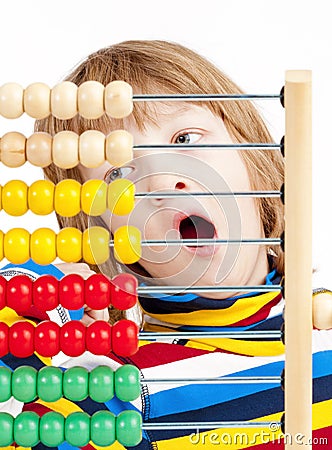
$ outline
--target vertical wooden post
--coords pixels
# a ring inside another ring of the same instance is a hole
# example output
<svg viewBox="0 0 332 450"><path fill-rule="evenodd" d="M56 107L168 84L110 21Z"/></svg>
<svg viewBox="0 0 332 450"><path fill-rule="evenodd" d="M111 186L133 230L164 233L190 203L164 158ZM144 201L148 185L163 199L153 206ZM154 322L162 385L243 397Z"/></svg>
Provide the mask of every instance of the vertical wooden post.
<svg viewBox="0 0 332 450"><path fill-rule="evenodd" d="M312 130L311 79L311 71L286 71L284 98L286 120L285 137L285 303L285 343L286 347L285 378L285 450L305 449L312 449L311 445L304 445L312 436L312 157L311 152ZM302 443L298 440L303 434Z"/></svg>

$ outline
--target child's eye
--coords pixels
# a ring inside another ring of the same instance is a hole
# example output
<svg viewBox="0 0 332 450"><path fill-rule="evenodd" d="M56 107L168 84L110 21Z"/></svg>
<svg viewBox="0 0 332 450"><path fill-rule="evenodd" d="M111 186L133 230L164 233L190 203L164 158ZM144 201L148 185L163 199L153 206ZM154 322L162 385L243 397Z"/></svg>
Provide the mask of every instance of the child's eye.
<svg viewBox="0 0 332 450"><path fill-rule="evenodd" d="M118 168L116 167L111 169L105 174L104 179L105 182L109 183L115 180L120 178L124 178L128 176L133 170L133 168L129 167L124 167Z"/></svg>
<svg viewBox="0 0 332 450"><path fill-rule="evenodd" d="M198 141L201 137L202 135L198 133L190 132L185 132L187 133L182 133L177 135L174 140L174 143L177 144L193 144Z"/></svg>

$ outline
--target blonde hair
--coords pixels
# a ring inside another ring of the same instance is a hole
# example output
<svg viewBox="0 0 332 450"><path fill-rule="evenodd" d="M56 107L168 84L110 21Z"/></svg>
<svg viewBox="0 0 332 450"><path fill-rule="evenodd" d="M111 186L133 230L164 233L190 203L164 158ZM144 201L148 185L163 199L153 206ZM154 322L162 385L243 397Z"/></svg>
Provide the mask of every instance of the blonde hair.
<svg viewBox="0 0 332 450"><path fill-rule="evenodd" d="M134 40L117 44L100 50L92 54L79 64L66 79L79 85L88 80L96 80L105 85L114 80L124 80L132 85L135 93L150 94L155 92L193 94L202 94L225 93L229 94L242 93L240 88L210 62L193 51L175 43L156 40L148 41ZM266 143L273 142L268 130L254 105L248 101L232 101L230 102L210 102L204 103L213 113L221 118L235 142ZM240 152L248 171L252 190L279 190L283 182L283 158L279 151L254 150ZM78 115L69 120L59 120L52 116L36 122L35 130L48 132L52 135L64 130L72 130L79 134L88 129L96 129L108 134L111 130L123 127L122 121L111 119L106 115L96 120L87 120ZM265 237L280 237L283 230L283 206L279 198L257 198L256 200L264 231ZM137 102L134 107L133 117L138 128L142 130L148 121L154 121L153 104L145 102ZM52 164L45 169L46 176L55 183L67 178L72 178L82 182L84 181L78 167L67 170L61 169ZM88 225L88 217L81 213L72 218L58 217L60 227L71 226L84 230ZM281 275L284 271L284 255L279 245L268 249L274 256L274 266ZM101 270L111 276L117 271L114 261L110 260Z"/></svg>

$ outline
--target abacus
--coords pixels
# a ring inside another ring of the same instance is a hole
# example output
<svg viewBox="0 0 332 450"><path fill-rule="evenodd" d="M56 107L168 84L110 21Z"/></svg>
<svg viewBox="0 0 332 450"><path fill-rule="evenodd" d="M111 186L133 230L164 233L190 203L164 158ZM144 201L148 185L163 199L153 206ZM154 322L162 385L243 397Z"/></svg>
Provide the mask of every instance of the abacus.
<svg viewBox="0 0 332 450"><path fill-rule="evenodd" d="M300 432L309 439L312 430L311 407L311 336L312 332L311 243L311 202L311 76L309 71L287 71L284 89L276 95L133 95L131 87L123 81L113 81L105 87L97 81L86 81L78 87L67 80L51 89L43 83L33 83L25 89L15 83L8 83L0 87L0 114L7 118L15 119L25 113L38 120L51 114L60 119L68 119L78 114L89 119L96 119L105 113L114 118L124 118L132 112L134 101L227 101L265 98L280 99L285 108L286 123L285 138L280 144L244 144L216 145L207 147L249 150L260 148L285 152L285 186L278 191L232 192L233 196L279 196L285 205L285 234L279 238L237 240L203 239L204 245L271 244L284 246L286 262L285 284L270 286L225 286L216 288L209 286L191 287L187 292L227 291L266 292L283 290L286 296L285 331L242 332L247 338L279 337L284 340L286 351L285 373L283 377L261 377L254 382L279 384L284 377L285 399L285 417L278 423L291 437ZM15 442L25 448L40 443L53 447L65 441L77 447L85 446L90 440L100 446L111 445L116 439L124 446L139 445L142 429L215 429L233 426L267 428L271 422L252 422L144 423L139 412L127 410L117 416L107 411L99 411L91 416L84 413L74 413L65 418L59 413L47 413L40 418L35 412L23 412L15 418L5 412L0 414L0 446L7 446ZM98 321L86 327L82 322L73 320L60 327L50 321L41 322L36 327L27 321L17 322L10 326L0 323L0 357L9 352L18 358L26 358L36 351L42 356L51 357L61 351L70 356L78 356L87 350L97 355L107 354L111 349L118 355L131 355L137 351L139 339L200 338L242 338L239 332L209 332L153 333L139 332L136 323L124 319L113 325ZM83 259L90 264L101 264L108 259L111 246L117 260L126 264L137 262L141 256L141 245L197 245L197 240L142 241L139 230L132 227L122 227L116 231L111 242L109 232L100 227L92 227L82 232L72 228L63 228L58 234L47 228L36 229L31 235L21 227L0 234L0 257L20 265L30 258L38 264L49 264L57 257L66 262L76 262ZM84 280L78 275L67 275L59 281L47 274L32 282L27 276L17 276L8 281L0 278L0 308L9 307L20 313L33 304L45 312L61 304L71 309L79 309L85 304L95 309L101 309L110 304L124 310L134 306L139 293L172 293L185 290L186 286L138 286L134 277L122 274L111 279L99 274ZM82 367L74 367L63 372L56 367L46 367L38 371L24 365L13 371L0 367L0 401L5 401L12 396L23 402L30 402L38 397L51 402L63 397L79 401L89 396L97 402L104 402L115 395L124 401L131 401L140 394L140 375L134 366L125 365L114 372L106 366L100 366L90 372ZM72 217L81 210L92 216L99 216L108 209L115 214L128 214L134 207L135 199L148 194L135 192L134 184L126 179L114 181L108 186L100 180L90 180L82 185L74 180L65 180L56 185L42 179L29 186L19 180L12 180L0 188L0 204L6 213L16 216L22 215L29 209L36 214L45 215L54 211L63 216ZM52 137L45 133L36 133L28 138L17 132L9 132L2 137L0 143L1 162L9 167L19 167L27 161L39 167L46 167L52 162L62 168L74 167L79 163L91 169L107 161L119 167L132 159L133 150L147 149L147 146L135 146L131 135L122 129L106 135L95 130L88 130L79 136L71 131L64 131ZM206 379L144 379L145 383L172 383L180 382L221 384L230 382L228 378ZM231 384L251 383L249 377L232 377ZM190 193L190 195L231 195L226 192L211 193ZM183 193L158 193L157 197L187 195ZM286 449L303 447L295 442L285 445ZM169 146L148 145L148 149L173 147ZM183 149L204 147L197 144Z"/></svg>

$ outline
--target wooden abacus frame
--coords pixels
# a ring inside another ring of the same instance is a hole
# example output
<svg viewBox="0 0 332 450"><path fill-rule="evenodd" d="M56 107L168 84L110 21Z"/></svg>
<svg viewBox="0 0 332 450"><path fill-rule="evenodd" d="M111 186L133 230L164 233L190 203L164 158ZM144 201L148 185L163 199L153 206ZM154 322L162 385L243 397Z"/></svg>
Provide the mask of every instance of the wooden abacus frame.
<svg viewBox="0 0 332 450"><path fill-rule="evenodd" d="M286 304L285 313L285 435L290 437L285 444L285 450L300 449L304 444L295 441L294 436L301 434L306 442L310 442L312 433L312 283L312 254L311 243L312 227L311 223L312 211L312 201L311 186L312 182L311 145L311 71L286 71L284 92L285 120L285 235L284 247L285 251L285 284L284 288ZM137 102L145 99L141 98L136 97ZM127 101L130 95L127 91ZM310 444L305 448L311 448Z"/></svg>

